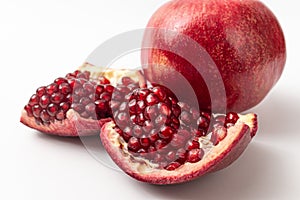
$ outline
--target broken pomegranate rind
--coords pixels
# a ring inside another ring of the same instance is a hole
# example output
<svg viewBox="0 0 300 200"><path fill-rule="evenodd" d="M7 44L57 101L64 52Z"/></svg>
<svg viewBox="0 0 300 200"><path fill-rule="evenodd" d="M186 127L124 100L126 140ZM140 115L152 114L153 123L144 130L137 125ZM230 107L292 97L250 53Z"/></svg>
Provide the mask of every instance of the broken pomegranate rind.
<svg viewBox="0 0 300 200"><path fill-rule="evenodd" d="M245 115L239 115L240 118L235 125L228 128L226 137L215 146L212 144L206 136L199 139L202 145L205 143L205 155L199 162L193 163L189 163L187 162L178 168L171 171L159 168L158 168L157 164L149 162L149 161L139 157L135 157L126 150L126 145L125 147L120 142L120 136L114 129L115 125L113 121L106 123L102 128L102 133L100 134L101 140L106 150L117 165L125 172L132 177L140 181L147 182L153 184L172 184L184 182L192 180L205 174L225 168L238 158L244 151L251 140L252 136L257 130L257 118L255 114L249 114Z"/></svg>
<svg viewBox="0 0 300 200"><path fill-rule="evenodd" d="M28 117L26 112L27 111L23 110L21 116L21 122L25 125L31 128L50 135L64 136L68 137L89 136L96 135L100 133L101 127L107 122L111 120L109 118L105 119L96 120L88 119L81 118L78 114L72 110L67 111L67 117L65 120L61 121L56 121L53 123L48 124L50 125L38 125L33 117Z"/></svg>
<svg viewBox="0 0 300 200"><path fill-rule="evenodd" d="M83 65L79 67L79 70L82 71L89 71L90 73L90 78L92 79L96 79L101 76L105 76L110 82L111 84L115 86L121 79L122 77L126 76L132 78L134 81L139 82L140 86L145 85L145 82L144 77L139 70L121 69L115 69L103 67L95 66L88 63L84 63Z"/></svg>

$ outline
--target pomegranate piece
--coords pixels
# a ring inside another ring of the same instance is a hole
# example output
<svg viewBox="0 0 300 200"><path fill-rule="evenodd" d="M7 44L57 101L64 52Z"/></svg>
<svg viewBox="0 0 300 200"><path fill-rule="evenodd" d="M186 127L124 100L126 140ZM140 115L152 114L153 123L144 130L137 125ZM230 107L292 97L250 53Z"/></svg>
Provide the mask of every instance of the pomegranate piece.
<svg viewBox="0 0 300 200"><path fill-rule="evenodd" d="M80 135L95 135L99 134L100 128L107 119L112 117L112 113L110 107L111 98L115 88L118 79L120 79L121 75L129 73L132 77L125 77L122 79L124 87L128 85L137 87L137 82L138 80L136 71L129 72L128 70L105 70L85 63L80 69L63 77L56 78L50 85L39 87L36 91L36 93L32 95L28 102L24 107L20 121L24 124L32 128L52 135L69 136L78 136L78 132L76 128L76 123L83 126L80 131Z"/></svg>
<svg viewBox="0 0 300 200"><path fill-rule="evenodd" d="M157 87L137 88L129 93L125 99L113 109L113 113L117 117L103 126L100 136L103 144L108 153L118 166L128 174L138 180L154 184L170 184L188 181L200 176L206 173L221 169L227 166L239 157L257 131L257 120L255 114L241 115L231 112L226 115L222 114L212 114L208 112L198 112L185 103L179 102L164 86L155 86ZM156 120L161 117L164 120ZM214 123L210 129L210 123Z"/></svg>

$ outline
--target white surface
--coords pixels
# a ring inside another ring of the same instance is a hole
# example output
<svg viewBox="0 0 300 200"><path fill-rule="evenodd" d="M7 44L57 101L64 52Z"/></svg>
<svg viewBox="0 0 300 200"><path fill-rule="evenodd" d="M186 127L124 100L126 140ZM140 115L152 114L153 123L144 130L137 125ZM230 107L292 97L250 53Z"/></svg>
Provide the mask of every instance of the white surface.
<svg viewBox="0 0 300 200"><path fill-rule="evenodd" d="M31 0L0 0L0 49L1 69L0 120L1 128L0 151L1 160L0 169L0 199L48 200L53 199L90 199L204 199L208 200L223 199L238 200L266 199L279 200L284 199L293 200L299 198L300 162L299 158L300 144L299 123L300 81L299 77L299 20L300 16L297 1L280 1L264 0L278 17L285 32L288 51L288 58L285 70L281 79L263 103L251 110L259 114L259 130L258 134L241 158L230 167L220 172L208 175L192 182L180 185L161 187L140 183L119 172L110 169L95 161L87 152L78 139L74 139L51 137L35 132L19 123L20 112L26 102L37 86L44 85L50 82L55 78L73 70L82 63L92 50L104 41L112 36L121 32L144 27L152 14L165 0L88 0L82 1L76 0L49 0L45 1Z"/></svg>

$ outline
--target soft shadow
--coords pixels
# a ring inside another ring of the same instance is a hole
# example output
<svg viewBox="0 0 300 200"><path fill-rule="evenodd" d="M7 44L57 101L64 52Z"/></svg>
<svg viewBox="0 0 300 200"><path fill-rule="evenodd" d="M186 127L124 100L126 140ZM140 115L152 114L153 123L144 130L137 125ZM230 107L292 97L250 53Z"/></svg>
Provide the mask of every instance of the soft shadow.
<svg viewBox="0 0 300 200"><path fill-rule="evenodd" d="M107 153L101 142L99 135L83 137L65 137L50 135L45 134L38 132L37 132L36 136L38 139L42 139L44 141L48 141L51 143L55 143L61 145L59 144L66 146L66 144L83 148L99 163L111 169L118 171L121 171L111 159Z"/></svg>
<svg viewBox="0 0 300 200"><path fill-rule="evenodd" d="M291 137L291 134L298 137L299 133L298 128L299 130L299 119L298 121L300 109L299 101L300 103L300 97L298 97L292 93L286 93L275 93L269 96L260 104L256 108L249 110L258 114L259 124L259 131L258 135L265 136L271 135L275 137L279 137L283 135L289 134Z"/></svg>
<svg viewBox="0 0 300 200"><path fill-rule="evenodd" d="M81 138L75 137L64 137L52 135L45 134L38 131L35 131L34 134L36 138L44 141L48 141L52 143L55 143L60 144L60 143L72 145L76 146L80 146L82 147L83 145L80 139Z"/></svg>
<svg viewBox="0 0 300 200"><path fill-rule="evenodd" d="M163 199L188 199L195 200L204 199L208 200L223 199L241 200L244 197L249 196L248 193L255 193L255 195L260 196L277 189L280 189L281 185L274 183L270 186L270 181L272 181L274 170L272 173L268 173L269 168L275 168L272 165L272 160L276 159L277 155L262 144L260 143L254 142L240 158L231 166L226 169L199 178L194 181L188 183L166 186L159 186L136 183L136 187L145 190L145 191L159 196ZM279 173L281 169L278 167L274 169Z"/></svg>

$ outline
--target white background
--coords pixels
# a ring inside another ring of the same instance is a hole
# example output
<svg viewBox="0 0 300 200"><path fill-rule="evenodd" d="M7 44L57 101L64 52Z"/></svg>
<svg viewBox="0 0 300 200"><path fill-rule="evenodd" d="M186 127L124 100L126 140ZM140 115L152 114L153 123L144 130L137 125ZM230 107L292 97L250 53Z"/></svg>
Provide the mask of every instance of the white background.
<svg viewBox="0 0 300 200"><path fill-rule="evenodd" d="M38 86L48 84L55 78L63 75L76 69L97 46L114 35L137 28L144 28L151 15L166 0L50 0L45 1L35 0L0 0L0 63L1 67L0 120L1 127L0 148L0 199L46 200L51 199L90 199L204 199L209 200L222 199L226 200L247 199L269 199L276 200L286 199L291 200L300 198L300 164L299 155L300 151L299 110L300 97L299 60L300 35L299 24L300 15L297 1L281 1L263 0L273 10L282 25L286 37L288 56L286 67L281 79L262 103L250 111L259 114L259 132L244 154L230 167L217 173L211 174L189 183L172 186L155 186L138 182L124 174L110 169L102 165L92 158L78 139L52 137L39 133L24 126L19 122L20 112L28 99Z"/></svg>

